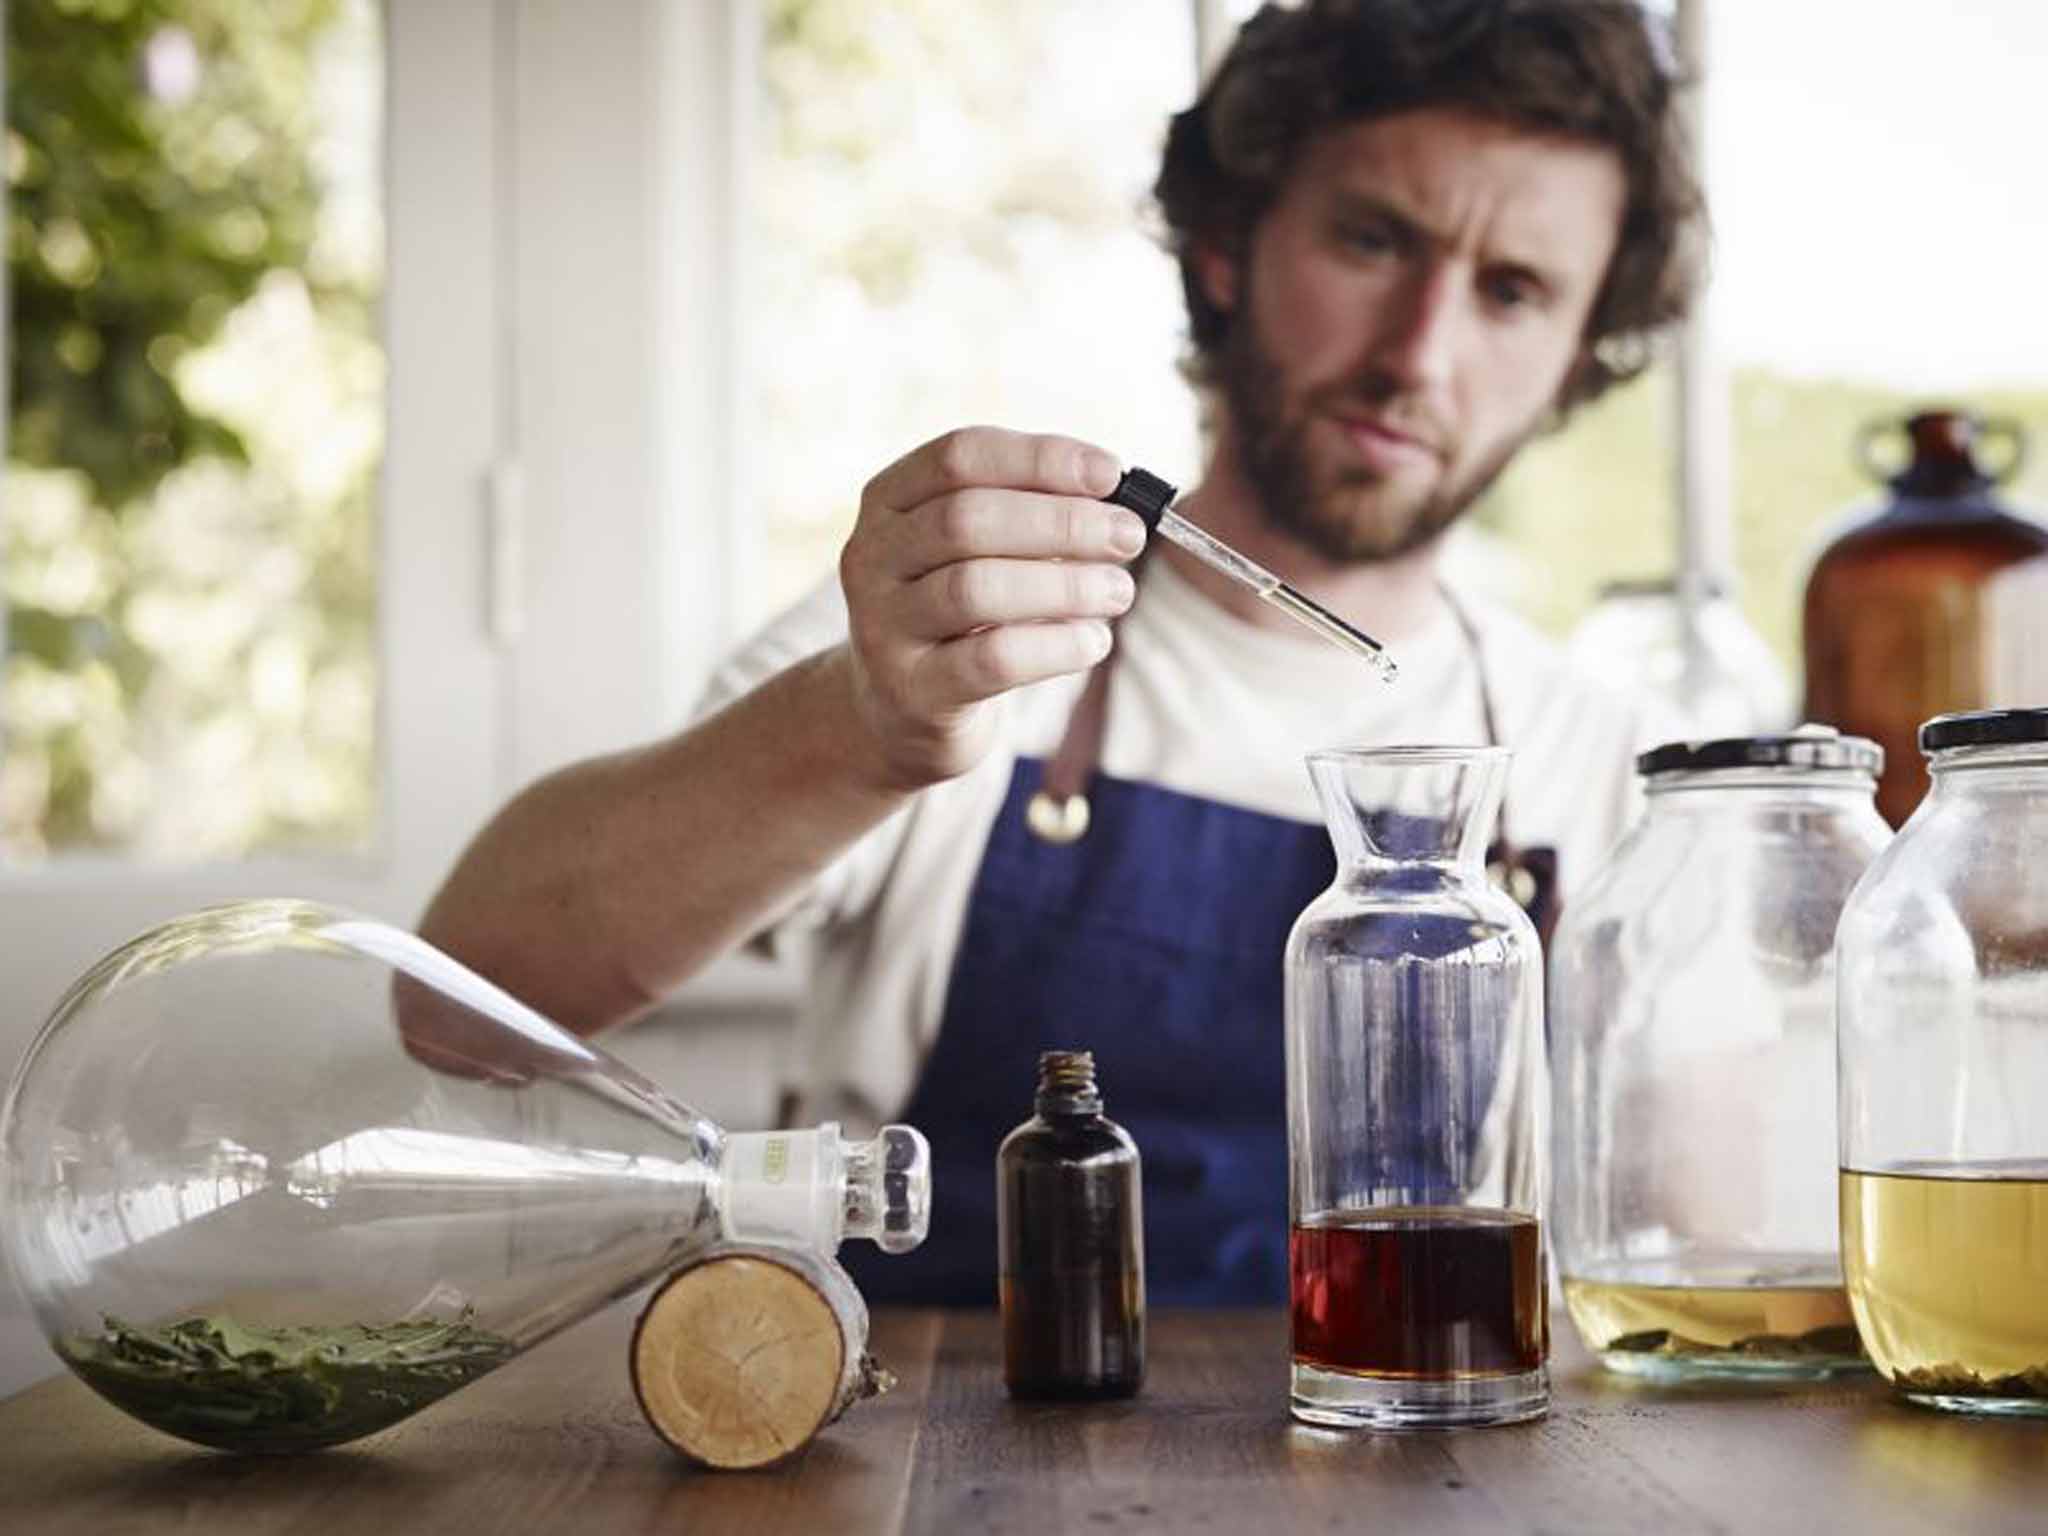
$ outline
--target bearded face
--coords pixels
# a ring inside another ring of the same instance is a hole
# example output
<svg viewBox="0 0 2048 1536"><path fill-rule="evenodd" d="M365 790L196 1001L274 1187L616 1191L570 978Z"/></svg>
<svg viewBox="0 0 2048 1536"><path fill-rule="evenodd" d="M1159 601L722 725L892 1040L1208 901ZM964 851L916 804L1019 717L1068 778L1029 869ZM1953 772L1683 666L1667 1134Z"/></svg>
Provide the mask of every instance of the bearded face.
<svg viewBox="0 0 2048 1536"><path fill-rule="evenodd" d="M1585 328L1617 240L1626 186L1613 151L1450 110L1430 109L1349 125L1310 144L1238 260L1211 258L1203 269L1205 287L1232 319L1212 375L1242 473L1274 526L1335 563L1384 560L1426 544L1454 522L1543 424L1580 356Z"/></svg>
<svg viewBox="0 0 2048 1536"><path fill-rule="evenodd" d="M1245 475L1272 524L1327 560L1337 564L1387 560L1425 545L1442 533L1489 487L1542 422L1541 414L1460 475L1440 474L1429 480L1382 466L1369 451L1345 452L1343 444L1327 445L1323 421L1370 423L1377 418L1419 445L1445 444L1451 436L1445 424L1428 422L1424 405L1406 398L1400 381L1386 372L1370 372L1349 386L1290 401L1285 370L1270 353L1255 324L1240 323L1229 334L1216 379L1237 444Z"/></svg>

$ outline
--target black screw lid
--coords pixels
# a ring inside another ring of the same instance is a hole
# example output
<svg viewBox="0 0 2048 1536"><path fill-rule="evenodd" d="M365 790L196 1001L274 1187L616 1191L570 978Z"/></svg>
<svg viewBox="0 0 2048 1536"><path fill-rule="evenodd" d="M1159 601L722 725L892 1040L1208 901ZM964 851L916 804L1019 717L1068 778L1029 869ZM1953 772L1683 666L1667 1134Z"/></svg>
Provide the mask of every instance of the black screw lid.
<svg viewBox="0 0 2048 1536"><path fill-rule="evenodd" d="M1793 732L1701 741L1669 742L1638 755L1636 769L1647 777L1669 772L1766 767L1789 767L1859 771L1875 776L1882 772L1884 757L1882 748L1866 738L1842 735L1831 726L1803 725Z"/></svg>
<svg viewBox="0 0 2048 1536"><path fill-rule="evenodd" d="M2026 708L1949 713L1933 717L1920 727L1918 739L1921 751L1929 753L1956 747L2022 744L2048 741L2048 708Z"/></svg>
<svg viewBox="0 0 2048 1536"><path fill-rule="evenodd" d="M1161 516L1178 497L1178 488L1139 466L1123 472L1116 489L1102 500L1123 506L1137 513L1150 529L1156 529Z"/></svg>

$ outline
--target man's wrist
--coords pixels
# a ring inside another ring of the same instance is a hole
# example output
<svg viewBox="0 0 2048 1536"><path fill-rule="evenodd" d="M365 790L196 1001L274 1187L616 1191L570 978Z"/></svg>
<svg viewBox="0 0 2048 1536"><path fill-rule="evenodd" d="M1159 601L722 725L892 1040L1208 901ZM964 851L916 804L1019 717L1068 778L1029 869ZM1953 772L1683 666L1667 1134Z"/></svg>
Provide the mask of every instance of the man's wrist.
<svg viewBox="0 0 2048 1536"><path fill-rule="evenodd" d="M815 690L804 712L806 724L814 733L812 750L840 771L853 794L893 808L929 785L909 774L889 751L880 731L861 703L857 667L849 647L844 642L802 664L812 671L806 680L807 692Z"/></svg>

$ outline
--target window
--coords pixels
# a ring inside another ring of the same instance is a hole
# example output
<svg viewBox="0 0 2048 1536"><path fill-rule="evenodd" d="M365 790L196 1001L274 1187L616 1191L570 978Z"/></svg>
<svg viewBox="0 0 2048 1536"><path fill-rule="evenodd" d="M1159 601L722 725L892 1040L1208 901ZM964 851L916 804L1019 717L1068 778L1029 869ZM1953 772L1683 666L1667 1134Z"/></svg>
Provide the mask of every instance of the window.
<svg viewBox="0 0 2048 1536"><path fill-rule="evenodd" d="M375 0L323 0L284 8L250 0L140 0L127 6L15 0L6 7L9 380L0 587L7 622L0 662L0 864L27 865L67 851L103 850L173 861L233 858L261 850L362 848L377 822L374 500L383 442L383 356L376 325L382 261L382 24Z"/></svg>

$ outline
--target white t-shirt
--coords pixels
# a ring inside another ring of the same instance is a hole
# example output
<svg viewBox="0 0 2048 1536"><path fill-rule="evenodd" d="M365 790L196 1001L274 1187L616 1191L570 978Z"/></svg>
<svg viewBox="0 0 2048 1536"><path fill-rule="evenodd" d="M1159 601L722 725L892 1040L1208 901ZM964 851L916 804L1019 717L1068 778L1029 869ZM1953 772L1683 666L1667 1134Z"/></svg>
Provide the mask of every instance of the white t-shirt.
<svg viewBox="0 0 2048 1536"><path fill-rule="evenodd" d="M1311 636L1249 624L1221 607L1159 559L1146 564L1135 605L1120 624L1100 768L1112 776L1321 825L1303 755L1321 747L1485 743L1478 655L1451 614L1395 647L1401 674L1388 686L1355 658ZM1057 746L1083 680L1057 679L1004 696L999 746L970 773L928 789L857 843L773 921L763 938L810 930L813 975L803 997L785 1086L798 1096L798 1124L833 1117L864 1128L901 1112L938 1034L959 933L987 839L1019 756L1048 757ZM1502 744L1514 749L1504 814L1516 843L1557 848L1561 892L1578 888L1606 857L1634 810L1633 752L1661 738L1653 708L1572 671L1559 648L1511 614L1468 598ZM785 668L846 638L846 610L832 580L773 622L715 673L698 713L713 713Z"/></svg>

